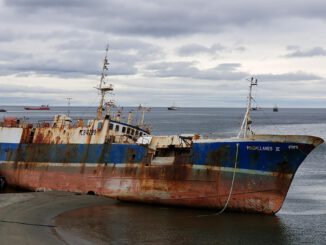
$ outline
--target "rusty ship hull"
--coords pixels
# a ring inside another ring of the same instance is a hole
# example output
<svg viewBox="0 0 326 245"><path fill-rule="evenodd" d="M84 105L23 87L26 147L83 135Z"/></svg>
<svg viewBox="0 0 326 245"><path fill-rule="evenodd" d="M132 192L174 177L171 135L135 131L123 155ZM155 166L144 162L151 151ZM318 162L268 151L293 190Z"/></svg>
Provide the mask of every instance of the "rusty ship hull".
<svg viewBox="0 0 326 245"><path fill-rule="evenodd" d="M116 125L110 125L110 120L100 120L87 127L71 128L63 126L33 128L0 128L0 175L5 177L8 184L31 190L58 190L96 194L127 201L205 208L222 209L232 194L226 210L274 214L281 208L295 173L305 158L315 147L323 142L321 138L310 136L294 136L256 135L246 139L233 138L229 139L186 139L180 136L151 136L149 141L128 142L131 138L116 134Z"/></svg>

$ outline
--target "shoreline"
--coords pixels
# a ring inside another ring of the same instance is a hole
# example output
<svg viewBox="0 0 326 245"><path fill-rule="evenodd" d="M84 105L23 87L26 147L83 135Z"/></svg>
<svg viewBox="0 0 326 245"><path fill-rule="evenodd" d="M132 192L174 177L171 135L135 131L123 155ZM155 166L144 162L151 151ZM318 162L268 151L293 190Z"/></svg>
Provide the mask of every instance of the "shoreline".
<svg viewBox="0 0 326 245"><path fill-rule="evenodd" d="M55 220L58 215L77 209L101 205L111 205L117 201L106 197L95 196L55 191L48 192L36 192L14 193L8 193L0 194L0 244L4 245L8 244L84 244L93 244L77 236L75 236L55 225Z"/></svg>

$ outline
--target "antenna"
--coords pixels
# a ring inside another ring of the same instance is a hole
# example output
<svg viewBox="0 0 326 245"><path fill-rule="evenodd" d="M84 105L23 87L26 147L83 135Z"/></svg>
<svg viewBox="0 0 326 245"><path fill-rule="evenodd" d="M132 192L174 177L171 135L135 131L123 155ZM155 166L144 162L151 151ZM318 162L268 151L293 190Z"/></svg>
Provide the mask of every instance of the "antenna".
<svg viewBox="0 0 326 245"><path fill-rule="evenodd" d="M102 115L104 108L104 101L106 93L113 91L113 87L112 84L106 85L105 84L105 77L107 76L105 72L106 71L108 70L109 63L107 57L108 56L109 44L106 47L106 53L103 62L102 71L99 86L95 88L100 91L101 98L100 101L97 112L97 118L99 121L102 117Z"/></svg>
<svg viewBox="0 0 326 245"><path fill-rule="evenodd" d="M70 114L70 107L72 98L70 97L65 98L67 99L68 103L68 112L67 113L69 118Z"/></svg>

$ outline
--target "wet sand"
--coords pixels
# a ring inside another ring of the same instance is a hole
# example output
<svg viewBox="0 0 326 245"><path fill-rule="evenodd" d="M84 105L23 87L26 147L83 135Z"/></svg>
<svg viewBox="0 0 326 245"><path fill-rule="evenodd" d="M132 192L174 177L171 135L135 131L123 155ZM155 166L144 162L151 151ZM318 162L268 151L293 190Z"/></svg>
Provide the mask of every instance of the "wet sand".
<svg viewBox="0 0 326 245"><path fill-rule="evenodd" d="M326 216L324 211L315 209L306 216L302 210L312 205L313 201L307 203L290 198L283 211L275 216L240 213L224 213L218 216L213 210L207 210L157 206L153 206L141 204L116 202L111 204L78 209L66 212L56 217L55 225L59 234L71 241L71 236L88 242L87 244L183 244L231 244L274 244L325 244L325 238ZM293 212L297 206L305 206L298 212ZM292 214L286 211L291 210ZM73 244L80 244L78 241Z"/></svg>
<svg viewBox="0 0 326 245"><path fill-rule="evenodd" d="M79 195L71 193L62 192L54 192L22 193L14 193L0 194L0 245L39 244L89 244L89 243L64 231L58 233L53 219L58 215L67 211L81 208L90 207L96 205L111 205L116 202L111 199L102 197L85 195Z"/></svg>
<svg viewBox="0 0 326 245"><path fill-rule="evenodd" d="M219 216L214 215L214 211L207 210L154 206L131 203L123 203L104 197L85 195L79 195L63 192L42 192L37 193L22 193L0 194L0 245L41 244L187 244L323 244L326 224L326 217L323 210L314 209L315 213L303 214L301 209L307 209L307 203L290 197L283 210L275 216L235 213L224 213ZM290 213L286 210L294 211L298 209L297 213ZM312 200L309 205L313 204Z"/></svg>
<svg viewBox="0 0 326 245"><path fill-rule="evenodd" d="M271 216L250 214L232 213L224 213L218 217L213 210L208 210L155 206L130 203L118 203L74 210L60 215L56 219L56 226L74 236L79 237L94 244L183 244L251 244L289 244L289 240L284 232L282 224L277 216Z"/></svg>

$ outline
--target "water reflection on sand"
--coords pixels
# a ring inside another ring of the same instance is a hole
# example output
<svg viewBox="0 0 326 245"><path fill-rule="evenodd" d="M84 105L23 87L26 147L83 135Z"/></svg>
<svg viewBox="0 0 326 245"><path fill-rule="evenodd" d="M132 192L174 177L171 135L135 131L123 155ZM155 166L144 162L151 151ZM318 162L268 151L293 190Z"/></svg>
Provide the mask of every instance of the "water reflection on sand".
<svg viewBox="0 0 326 245"><path fill-rule="evenodd" d="M288 244L290 236L285 228L286 226L279 217L250 214L230 213L225 213L219 216L214 215L214 211L208 210L187 209L130 204L126 203L117 203L109 206L101 206L76 210L63 214L57 217L56 222L58 229L66 230L75 235L94 242L120 244L120 243L135 244L147 243L152 244L238 244L242 243L249 244Z"/></svg>

